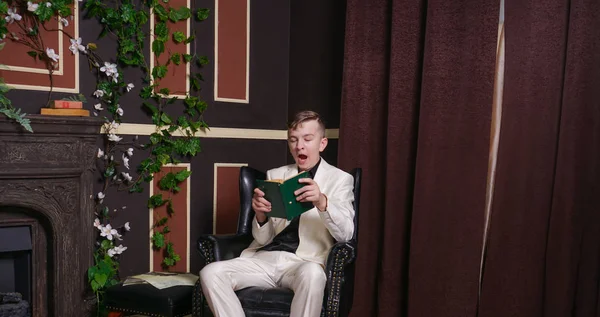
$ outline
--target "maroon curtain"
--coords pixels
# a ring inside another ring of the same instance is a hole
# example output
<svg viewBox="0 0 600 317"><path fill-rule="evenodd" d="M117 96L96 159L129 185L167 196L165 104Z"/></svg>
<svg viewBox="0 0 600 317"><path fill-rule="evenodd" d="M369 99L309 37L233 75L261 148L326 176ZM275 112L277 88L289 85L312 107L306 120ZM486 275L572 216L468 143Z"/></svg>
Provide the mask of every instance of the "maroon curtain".
<svg viewBox="0 0 600 317"><path fill-rule="evenodd" d="M600 3L596 0L506 1L505 21L506 29L506 52L504 100L494 199L493 203L489 244L482 284L482 293L479 317L505 316L527 317L578 316L600 316L598 308L600 259L600 125Z"/></svg>
<svg viewBox="0 0 600 317"><path fill-rule="evenodd" d="M347 169L358 166L364 168L355 297L352 316L475 316L476 311L481 247L483 236L484 211L499 4L498 0L462 1L401 1L349 0L348 4L339 157L340 167Z"/></svg>

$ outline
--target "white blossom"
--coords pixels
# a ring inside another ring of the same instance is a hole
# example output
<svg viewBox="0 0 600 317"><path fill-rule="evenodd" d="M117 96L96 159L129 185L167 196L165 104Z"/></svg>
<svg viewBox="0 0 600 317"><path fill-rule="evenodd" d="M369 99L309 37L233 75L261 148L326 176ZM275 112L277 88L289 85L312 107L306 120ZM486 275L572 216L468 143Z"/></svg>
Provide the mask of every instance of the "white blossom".
<svg viewBox="0 0 600 317"><path fill-rule="evenodd" d="M93 112L94 116L98 116L98 113L97 112Z"/></svg>
<svg viewBox="0 0 600 317"><path fill-rule="evenodd" d="M117 233L113 234L113 237L118 240L122 240L122 235L120 233L116 232Z"/></svg>
<svg viewBox="0 0 600 317"><path fill-rule="evenodd" d="M28 7L27 10L31 12L35 12L38 9L39 5L40 4L34 3L33 3L30 1L27 2Z"/></svg>
<svg viewBox="0 0 600 317"><path fill-rule="evenodd" d="M122 246L124 245L120 245L114 248L116 252L116 254L122 254L126 249L127 251L127 247Z"/></svg>
<svg viewBox="0 0 600 317"><path fill-rule="evenodd" d="M97 98L100 98L104 96L104 91L102 90L98 90L94 91L93 95Z"/></svg>
<svg viewBox="0 0 600 317"><path fill-rule="evenodd" d="M128 83L126 87L127 92L129 92L135 87L133 83Z"/></svg>
<svg viewBox="0 0 600 317"><path fill-rule="evenodd" d="M118 105L117 105L118 107L116 111L119 116L123 116L124 112L122 108Z"/></svg>
<svg viewBox="0 0 600 317"><path fill-rule="evenodd" d="M115 130L119 128L120 124L113 120L109 125L109 130Z"/></svg>
<svg viewBox="0 0 600 317"><path fill-rule="evenodd" d="M52 3L48 2L46 2L46 7L48 7L48 8L52 6Z"/></svg>
<svg viewBox="0 0 600 317"><path fill-rule="evenodd" d="M108 140L114 142L118 142L122 140L122 137L120 137L116 135L113 133L112 133L108 135Z"/></svg>
<svg viewBox="0 0 600 317"><path fill-rule="evenodd" d="M116 253L117 252L113 249L109 249L107 252L107 254L110 256L108 257L113 257Z"/></svg>
<svg viewBox="0 0 600 317"><path fill-rule="evenodd" d="M117 230L112 228L110 224L106 224L108 225L102 227L100 235L103 237L105 237L109 240L112 240L114 235L119 233L117 231Z"/></svg>
<svg viewBox="0 0 600 317"><path fill-rule="evenodd" d="M105 198L105 194L103 192L99 192L97 195L98 200L99 199L101 199Z"/></svg>
<svg viewBox="0 0 600 317"><path fill-rule="evenodd" d="M104 65L106 66L102 66L100 69L100 71L105 72L107 76L111 77L115 74L117 74L118 77L117 66L117 65L109 62L105 62Z"/></svg>
<svg viewBox="0 0 600 317"><path fill-rule="evenodd" d="M124 154L122 154L122 158L123 164L127 169L131 168L129 166L129 158Z"/></svg>
<svg viewBox="0 0 600 317"><path fill-rule="evenodd" d="M131 182L132 181L132 177L128 174L130 173L122 172L121 174L124 179L128 182Z"/></svg>
<svg viewBox="0 0 600 317"><path fill-rule="evenodd" d="M58 62L59 56L59 55L55 53L54 49L50 48L46 48L46 55L55 62Z"/></svg>
<svg viewBox="0 0 600 317"><path fill-rule="evenodd" d="M131 230L129 222L126 222L124 225L124 227L126 231L130 231Z"/></svg>
<svg viewBox="0 0 600 317"><path fill-rule="evenodd" d="M101 107L103 106L99 103L95 105L94 104L94 108L99 111L101 111L105 109Z"/></svg>
<svg viewBox="0 0 600 317"><path fill-rule="evenodd" d="M94 221L94 227L98 228L100 231L101 224L99 219L97 217Z"/></svg>
<svg viewBox="0 0 600 317"><path fill-rule="evenodd" d="M80 37L76 39L70 39L71 44L69 48L70 52L71 51L74 55L78 50L84 53L86 52L86 48L82 44L81 45L82 41L81 37Z"/></svg>
<svg viewBox="0 0 600 317"><path fill-rule="evenodd" d="M68 27L69 23L69 21L67 19L63 18L59 18L60 23L61 23L66 27Z"/></svg>
<svg viewBox="0 0 600 317"><path fill-rule="evenodd" d="M133 156L134 149L132 148L128 148L126 152L129 157Z"/></svg>
<svg viewBox="0 0 600 317"><path fill-rule="evenodd" d="M11 23L12 23L15 21L20 21L22 18L22 16L17 13L17 9L13 8L9 8L7 12L7 16L5 17L5 21L10 24Z"/></svg>
<svg viewBox="0 0 600 317"><path fill-rule="evenodd" d="M116 72L114 73L113 73L112 77L114 82L116 83L118 82L118 78L119 74L120 73Z"/></svg>
<svg viewBox="0 0 600 317"><path fill-rule="evenodd" d="M102 158L100 157L104 156L104 152L103 150L99 148L98 150L97 157L98 158Z"/></svg>

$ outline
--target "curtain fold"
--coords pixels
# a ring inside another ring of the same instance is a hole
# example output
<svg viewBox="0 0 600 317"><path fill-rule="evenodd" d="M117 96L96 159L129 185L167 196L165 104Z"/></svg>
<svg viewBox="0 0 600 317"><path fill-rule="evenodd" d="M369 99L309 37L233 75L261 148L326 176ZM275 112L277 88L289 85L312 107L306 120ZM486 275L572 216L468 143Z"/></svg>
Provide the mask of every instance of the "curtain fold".
<svg viewBox="0 0 600 317"><path fill-rule="evenodd" d="M485 195L497 36L499 0L441 2L413 1L352 1L348 2L339 156L339 165L346 170L360 165L364 171L357 266L356 289L352 316L475 316L485 207Z"/></svg>
<svg viewBox="0 0 600 317"><path fill-rule="evenodd" d="M483 278L480 317L503 316L598 316L598 285L600 246L600 187L600 49L600 5L598 1L553 0L506 2L506 70L501 135L488 251Z"/></svg>

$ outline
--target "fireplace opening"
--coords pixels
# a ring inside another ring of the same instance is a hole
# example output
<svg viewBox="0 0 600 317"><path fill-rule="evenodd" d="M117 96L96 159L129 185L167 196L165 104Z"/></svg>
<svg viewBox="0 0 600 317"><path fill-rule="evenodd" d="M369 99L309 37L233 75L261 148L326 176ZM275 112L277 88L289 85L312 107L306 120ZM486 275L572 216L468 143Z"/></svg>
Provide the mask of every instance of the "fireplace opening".
<svg viewBox="0 0 600 317"><path fill-rule="evenodd" d="M54 283L51 273L54 268L53 264L52 231L48 218L35 210L16 206L0 206L0 317L10 316L15 317L38 316L43 317L54 316L50 312L53 308L53 294L50 290Z"/></svg>
<svg viewBox="0 0 600 317"><path fill-rule="evenodd" d="M32 293L32 247L31 226L25 226L16 226L0 227L0 317L7 312L16 316L30 316L29 312Z"/></svg>

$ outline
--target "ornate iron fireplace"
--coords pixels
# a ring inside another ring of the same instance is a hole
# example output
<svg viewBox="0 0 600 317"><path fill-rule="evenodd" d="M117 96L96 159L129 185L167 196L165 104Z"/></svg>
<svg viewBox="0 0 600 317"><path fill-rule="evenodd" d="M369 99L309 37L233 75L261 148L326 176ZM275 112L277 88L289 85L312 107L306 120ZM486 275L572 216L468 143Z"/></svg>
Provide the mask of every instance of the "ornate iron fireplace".
<svg viewBox="0 0 600 317"><path fill-rule="evenodd" d="M96 118L58 117L30 115L34 133L29 133L0 115L0 228L28 228L31 233L30 276L30 292L29 297L32 316L82 317L86 315L90 305L85 302L87 287L86 270L91 265L94 239L93 233L93 201L89 198L93 193L93 167L97 142L102 121Z"/></svg>

